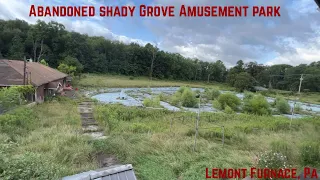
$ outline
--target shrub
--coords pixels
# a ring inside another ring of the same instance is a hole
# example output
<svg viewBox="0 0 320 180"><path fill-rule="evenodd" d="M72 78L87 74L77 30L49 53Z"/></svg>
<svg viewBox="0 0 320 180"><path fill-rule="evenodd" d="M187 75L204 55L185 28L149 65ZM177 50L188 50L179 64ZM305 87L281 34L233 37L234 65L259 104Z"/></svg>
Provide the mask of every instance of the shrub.
<svg viewBox="0 0 320 180"><path fill-rule="evenodd" d="M187 88L188 90L188 87L183 86L179 88L178 91L179 92L182 94Z"/></svg>
<svg viewBox="0 0 320 180"><path fill-rule="evenodd" d="M247 100L244 101L244 111L250 113L260 115L270 115L271 113L270 105L269 104L264 96L260 95L254 95L250 100L247 96Z"/></svg>
<svg viewBox="0 0 320 180"><path fill-rule="evenodd" d="M285 156L281 153L271 151L267 151L265 152L260 154L259 156L258 167L261 168L277 169L281 169L289 167L288 166L288 164L286 156Z"/></svg>
<svg viewBox="0 0 320 180"><path fill-rule="evenodd" d="M221 94L219 90L213 89L206 89L205 92L205 96L206 94L207 99L212 100L213 100L219 97L220 93Z"/></svg>
<svg viewBox="0 0 320 180"><path fill-rule="evenodd" d="M196 106L197 102L197 97L196 99L195 95L190 88L188 88L184 90L181 97L181 102L183 106L188 107L192 107Z"/></svg>
<svg viewBox="0 0 320 180"><path fill-rule="evenodd" d="M59 174L62 174L63 170L63 169L52 163L47 159L33 153L27 153L23 155L15 157L15 158L8 160L5 164L1 164L0 167L0 179L8 180L23 179L46 179L50 180L59 179Z"/></svg>
<svg viewBox="0 0 320 180"><path fill-rule="evenodd" d="M175 106L180 106L180 102L182 94L182 93L178 91L171 97L170 102L171 104Z"/></svg>
<svg viewBox="0 0 320 180"><path fill-rule="evenodd" d="M229 108L228 104L225 108L225 113L229 114L233 114L234 112L230 106Z"/></svg>
<svg viewBox="0 0 320 180"><path fill-rule="evenodd" d="M300 148L300 156L301 164L305 166L316 166L320 164L320 144L319 142L315 142L309 141L310 142L305 142Z"/></svg>
<svg viewBox="0 0 320 180"><path fill-rule="evenodd" d="M295 113L301 113L303 109L302 109L301 105L296 103L294 109Z"/></svg>
<svg viewBox="0 0 320 180"><path fill-rule="evenodd" d="M276 107L279 112L283 114L285 114L289 113L291 108L287 101L283 98L277 98L276 101Z"/></svg>
<svg viewBox="0 0 320 180"><path fill-rule="evenodd" d="M244 94L243 100L246 101L251 99L256 95L254 93L247 91L245 91Z"/></svg>
<svg viewBox="0 0 320 180"><path fill-rule="evenodd" d="M223 110L224 110L226 106L227 105L235 111L239 110L238 109L238 107L241 103L241 101L235 94L229 93L224 93L226 94L221 94L218 98L218 102L220 103L222 111Z"/></svg>
<svg viewBox="0 0 320 180"><path fill-rule="evenodd" d="M212 101L213 108L217 109L218 110L222 110L221 104L220 104L218 100L213 100L213 103Z"/></svg>
<svg viewBox="0 0 320 180"><path fill-rule="evenodd" d="M35 128L36 123L38 122L35 113L31 110L33 109L25 108L20 108L15 110L11 113L0 115L0 131L7 134L12 137L18 135L24 135Z"/></svg>
<svg viewBox="0 0 320 180"><path fill-rule="evenodd" d="M160 102L160 97L157 97L153 98L145 98L143 102L144 106L149 107L161 107Z"/></svg>

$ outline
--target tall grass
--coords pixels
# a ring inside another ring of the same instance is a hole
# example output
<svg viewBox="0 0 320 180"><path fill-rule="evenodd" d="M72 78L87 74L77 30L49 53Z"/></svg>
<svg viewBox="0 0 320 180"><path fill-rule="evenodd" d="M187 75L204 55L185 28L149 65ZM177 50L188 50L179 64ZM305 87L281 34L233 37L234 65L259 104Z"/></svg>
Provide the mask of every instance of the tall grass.
<svg viewBox="0 0 320 180"><path fill-rule="evenodd" d="M157 177L157 179L176 179L180 178L194 180L202 178L206 167L229 168L244 168L252 166L253 154L258 154L263 151L268 150L282 154L288 157L287 161L298 167L302 166L300 159L300 144L303 144L304 140L311 137L320 137L320 135L316 128L310 129L310 127L320 127L317 119L309 118L293 120L290 129L290 120L284 117L277 117L246 114L202 113L200 117L199 133L196 152L192 151L194 143L194 130L196 113L171 112L159 110L146 110L135 107L130 108L117 105L99 105L96 109L95 115L101 123L106 120L101 113L107 110L119 125L109 133L110 138L96 142L97 146L106 153L110 154L114 154L124 163L132 163L139 179L148 179L151 177ZM222 146L222 131L221 126L225 126L225 147ZM128 118L128 111L133 115ZM308 129L308 134L303 132ZM298 146L292 146L289 144L295 144Z"/></svg>
<svg viewBox="0 0 320 180"><path fill-rule="evenodd" d="M58 179L64 176L74 174L86 170L97 168L97 164L94 156L95 152L94 148L90 145L86 139L76 132L81 128L80 123L80 117L75 104L71 102L66 101L62 103L58 102L45 103L31 108L20 108L8 114L0 116L1 128L0 138L4 139L0 144L0 162L5 162L0 164L0 179Z"/></svg>

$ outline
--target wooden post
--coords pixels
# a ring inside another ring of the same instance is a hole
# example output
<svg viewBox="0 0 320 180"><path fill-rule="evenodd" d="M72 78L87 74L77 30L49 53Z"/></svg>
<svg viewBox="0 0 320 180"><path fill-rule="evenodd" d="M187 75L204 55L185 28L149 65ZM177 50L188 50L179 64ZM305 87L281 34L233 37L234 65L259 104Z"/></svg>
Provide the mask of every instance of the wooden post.
<svg viewBox="0 0 320 180"><path fill-rule="evenodd" d="M172 129L173 118L171 118L170 127L170 133Z"/></svg>
<svg viewBox="0 0 320 180"><path fill-rule="evenodd" d="M224 132L224 126L222 126L222 144L224 147L224 137L225 139Z"/></svg>
<svg viewBox="0 0 320 180"><path fill-rule="evenodd" d="M24 74L23 85L26 85L26 57L24 57Z"/></svg>

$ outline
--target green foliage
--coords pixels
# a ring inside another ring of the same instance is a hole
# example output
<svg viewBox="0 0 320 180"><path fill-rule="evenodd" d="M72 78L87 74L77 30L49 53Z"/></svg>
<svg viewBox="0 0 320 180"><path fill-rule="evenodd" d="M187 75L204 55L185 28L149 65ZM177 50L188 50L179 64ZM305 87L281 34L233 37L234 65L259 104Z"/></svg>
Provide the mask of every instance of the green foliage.
<svg viewBox="0 0 320 180"><path fill-rule="evenodd" d="M185 107L195 107L197 104L197 99L194 92L192 91L190 87L180 87L176 93L175 91L175 94L171 96L170 103L171 104L175 106L181 106L181 105Z"/></svg>
<svg viewBox="0 0 320 180"><path fill-rule="evenodd" d="M300 104L298 102L296 105L295 103L294 112L297 113L301 113L303 110Z"/></svg>
<svg viewBox="0 0 320 180"><path fill-rule="evenodd" d="M224 109L225 113L230 114L234 114L234 112L232 108L227 105L226 104L225 111Z"/></svg>
<svg viewBox="0 0 320 180"><path fill-rule="evenodd" d="M218 102L220 103L222 111L223 110L224 110L227 105L232 109L235 111L237 111L239 107L240 103L241 105L241 101L235 94L229 93L224 93L226 94L221 94L218 98Z"/></svg>
<svg viewBox="0 0 320 180"><path fill-rule="evenodd" d="M151 128L148 126L142 123L133 123L131 127L131 131L137 133L147 133L151 131Z"/></svg>
<svg viewBox="0 0 320 180"><path fill-rule="evenodd" d="M186 90L185 88L181 96L181 100L182 106L189 107L195 107L197 104L197 100L195 96L195 95L190 88L186 88Z"/></svg>
<svg viewBox="0 0 320 180"><path fill-rule="evenodd" d="M50 66L49 65L45 60L46 59L43 59L39 62L42 64L46 66Z"/></svg>
<svg viewBox="0 0 320 180"><path fill-rule="evenodd" d="M320 143L318 142L311 141L307 141L302 144L300 148L300 159L303 166L318 166L320 161Z"/></svg>
<svg viewBox="0 0 320 180"><path fill-rule="evenodd" d="M29 93L33 93L34 91L34 87L30 85L25 85L27 86L14 86L7 88L1 88L0 91L0 111L3 110L8 110L19 105L23 104L25 99L23 95L27 95Z"/></svg>
<svg viewBox="0 0 320 180"><path fill-rule="evenodd" d="M0 109L9 109L18 105L21 103L21 98L22 98L20 93L17 89L13 88L3 88L1 89L0 90Z"/></svg>
<svg viewBox="0 0 320 180"><path fill-rule="evenodd" d="M279 140L275 141L272 141L270 145L271 146L271 150L274 152L284 154L282 155L286 156L287 160L289 161L293 161L295 157L294 157L292 148L289 144L289 143L283 140Z"/></svg>
<svg viewBox="0 0 320 180"><path fill-rule="evenodd" d="M217 100L213 100L212 105L214 106L212 107L218 110L223 110L221 105L219 101Z"/></svg>
<svg viewBox="0 0 320 180"><path fill-rule="evenodd" d="M145 98L143 102L144 106L149 107L153 107L158 108L156 107L161 107L160 102L160 98L158 97L155 97L151 98Z"/></svg>
<svg viewBox="0 0 320 180"><path fill-rule="evenodd" d="M282 97L278 97L276 100L276 105L275 105L278 111L279 112L283 114L285 114L289 113L291 108L288 102L289 101L287 101L283 98Z"/></svg>
<svg viewBox="0 0 320 180"><path fill-rule="evenodd" d="M181 99L182 93L178 91L171 97L170 101L170 105L171 104L175 106L179 106L182 104L180 103Z"/></svg>
<svg viewBox="0 0 320 180"><path fill-rule="evenodd" d="M76 71L76 67L74 66L70 66L66 64L62 63L60 64L59 65L57 69L62 72L69 75L74 76Z"/></svg>
<svg viewBox="0 0 320 180"><path fill-rule="evenodd" d="M60 64L64 64L70 67L74 67L75 68L74 72L75 74L73 75L78 75L82 72L84 67L83 66L79 61L78 59L70 56L67 56L67 58L66 56L62 62L60 62Z"/></svg>
<svg viewBox="0 0 320 180"><path fill-rule="evenodd" d="M37 122L37 117L35 113L30 109L26 108L21 108L17 109L12 112L2 115L0 115L0 128L1 132L8 134L10 137L14 137L20 135L24 135L31 130L33 130L35 125Z"/></svg>
<svg viewBox="0 0 320 180"><path fill-rule="evenodd" d="M247 91L246 92L245 90L244 95L243 101L251 100L255 95L254 93Z"/></svg>
<svg viewBox="0 0 320 180"><path fill-rule="evenodd" d="M245 99L244 104L244 111L250 113L260 115L270 115L271 113L270 105L269 104L265 97L261 95L254 95L253 98L250 94L248 98L248 96L243 99Z"/></svg>
<svg viewBox="0 0 320 180"><path fill-rule="evenodd" d="M207 99L212 100L213 100L219 97L220 93L221 94L219 90L213 89L205 89L205 95Z"/></svg>
<svg viewBox="0 0 320 180"><path fill-rule="evenodd" d="M28 179L44 179L53 180L61 178L56 175L60 174L60 171L64 171L60 167L49 161L50 160L33 153L25 153L27 154L20 155L16 157L9 160L5 160L5 163L0 165L0 175L1 179L5 180Z"/></svg>
<svg viewBox="0 0 320 180"><path fill-rule="evenodd" d="M287 157L281 153L277 152L270 151L266 151L266 152L260 154L259 157L258 166L259 168L263 168L276 169L289 168L289 165L287 161Z"/></svg>
<svg viewBox="0 0 320 180"><path fill-rule="evenodd" d="M245 90L247 90L253 86L253 80L250 74L249 74L245 72L242 72L238 74L237 75L235 78L234 83L234 87L238 90L242 92Z"/></svg>
<svg viewBox="0 0 320 180"><path fill-rule="evenodd" d="M12 42L12 43L9 50L9 58L11 59L18 60L22 60L24 56L25 46L24 46L22 38L17 34L13 37Z"/></svg>

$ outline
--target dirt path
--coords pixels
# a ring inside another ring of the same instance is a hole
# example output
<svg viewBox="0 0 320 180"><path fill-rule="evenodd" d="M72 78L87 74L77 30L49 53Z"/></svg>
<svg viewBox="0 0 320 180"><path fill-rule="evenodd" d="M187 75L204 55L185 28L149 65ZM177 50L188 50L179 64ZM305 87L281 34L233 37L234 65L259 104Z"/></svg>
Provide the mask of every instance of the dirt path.
<svg viewBox="0 0 320 180"><path fill-rule="evenodd" d="M101 128L99 128L98 124L94 118L93 113L93 102L89 101L84 101L86 102L82 102L78 105L78 109L81 117L82 125L82 130L84 135L88 135L92 137L94 139L103 139L108 137L104 136L103 129Z"/></svg>

